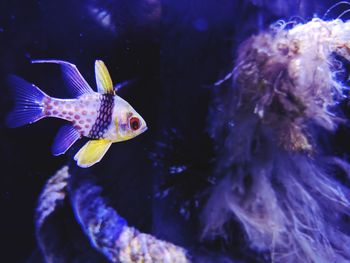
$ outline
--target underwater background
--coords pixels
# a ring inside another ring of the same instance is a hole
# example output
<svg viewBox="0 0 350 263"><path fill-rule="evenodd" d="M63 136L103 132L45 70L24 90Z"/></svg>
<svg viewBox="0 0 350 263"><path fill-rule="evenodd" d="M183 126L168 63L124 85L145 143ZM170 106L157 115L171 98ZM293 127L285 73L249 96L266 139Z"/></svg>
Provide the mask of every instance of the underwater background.
<svg viewBox="0 0 350 263"><path fill-rule="evenodd" d="M226 225L227 232L236 233L228 237L202 238L203 212L211 192L220 179L217 173L220 157L220 144L212 134L217 101L226 95L215 83L232 71L239 44L252 35L266 29L279 19L288 20L295 16L299 22L308 21L316 16L321 18L336 1L287 1L181 0L177 1L163 0L104 1L100 0L74 1L38 1L0 0L0 85L1 169L0 198L1 206L0 228L2 240L0 262L45 262L38 240L49 247L47 254L57 257L54 262L109 262L106 255L91 244L88 233L83 231L77 210L90 209L88 202L101 197L133 226L141 231L189 250L193 262L270 262L270 258L262 251L253 250L245 241L246 236L237 221L233 220ZM69 61L77 66L84 77L94 87L94 60L101 59L106 63L114 83L130 81L129 85L119 90L118 94L132 104L148 123L148 131L135 139L113 145L101 162L89 169L79 169L71 159L84 142L77 143L63 156L55 157L51 155L51 144L57 131L65 122L57 119L46 119L34 124L16 129L6 128L4 120L13 105L6 79L9 74L15 74L36 85L51 96L66 98L68 93L57 66L30 64L32 59L57 59ZM68 184L71 197L64 200L58 211L43 228L38 228L36 210L42 189L51 176L64 165L68 165L72 176ZM336 156L348 159L349 126L342 123L336 133L320 135L323 148ZM74 205L75 199L83 195L80 185L98 188L79 209ZM350 6L336 6L324 19L334 19ZM349 116L348 106L344 102L341 107L345 116ZM343 223L349 236L350 230L348 216ZM341 177L340 182L346 185L347 180ZM346 20L350 15L344 14L341 19Z"/></svg>

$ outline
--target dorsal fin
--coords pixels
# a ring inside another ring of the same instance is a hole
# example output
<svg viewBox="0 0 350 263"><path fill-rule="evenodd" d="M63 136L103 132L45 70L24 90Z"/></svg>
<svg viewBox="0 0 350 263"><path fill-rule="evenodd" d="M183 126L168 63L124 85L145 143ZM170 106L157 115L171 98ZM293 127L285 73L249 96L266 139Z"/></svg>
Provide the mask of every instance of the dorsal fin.
<svg viewBox="0 0 350 263"><path fill-rule="evenodd" d="M32 63L50 63L59 64L61 67L63 75L64 80L69 89L69 92L73 95L71 96L77 97L81 96L83 94L95 92L92 89L80 73L76 66L75 65L65 61L57 60L33 60Z"/></svg>
<svg viewBox="0 0 350 263"><path fill-rule="evenodd" d="M99 60L96 60L95 63L95 75L96 79L97 87L98 92L104 94L115 94L112 81L110 76L108 70L103 61Z"/></svg>

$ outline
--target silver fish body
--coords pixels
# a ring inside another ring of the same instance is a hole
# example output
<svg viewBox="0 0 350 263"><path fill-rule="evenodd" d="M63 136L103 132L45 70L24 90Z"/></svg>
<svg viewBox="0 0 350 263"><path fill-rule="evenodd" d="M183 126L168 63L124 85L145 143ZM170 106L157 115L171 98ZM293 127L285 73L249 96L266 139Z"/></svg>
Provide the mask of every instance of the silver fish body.
<svg viewBox="0 0 350 263"><path fill-rule="evenodd" d="M53 155L59 155L64 153L80 138L84 136L91 139L74 157L80 167L88 167L100 161L112 143L128 140L144 132L147 128L146 122L132 107L129 103L116 94L107 69L102 61L95 61L95 67L96 79L98 92L93 91L74 65L67 62L55 60L42 60L35 63L55 63L61 65L68 84L72 90L73 95L77 98L71 99L62 99L50 97L34 85L27 82L17 77L13 77L13 85L15 93L16 103L16 108L8 115L8 123L10 127L16 127L32 123L47 117L63 119L71 123L62 127L58 133L54 142L52 149Z"/></svg>

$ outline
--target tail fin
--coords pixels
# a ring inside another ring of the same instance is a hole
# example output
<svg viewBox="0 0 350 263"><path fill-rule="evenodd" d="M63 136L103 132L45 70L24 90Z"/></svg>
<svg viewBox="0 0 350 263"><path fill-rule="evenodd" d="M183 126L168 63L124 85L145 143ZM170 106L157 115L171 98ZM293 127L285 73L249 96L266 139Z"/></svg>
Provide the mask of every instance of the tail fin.
<svg viewBox="0 0 350 263"><path fill-rule="evenodd" d="M15 101L15 106L13 110L8 115L6 120L8 127L14 128L17 127L32 123L37 121L45 116L44 111L44 106L43 99L48 96L34 85L16 76L12 75L8 78L8 82L14 97Z"/></svg>

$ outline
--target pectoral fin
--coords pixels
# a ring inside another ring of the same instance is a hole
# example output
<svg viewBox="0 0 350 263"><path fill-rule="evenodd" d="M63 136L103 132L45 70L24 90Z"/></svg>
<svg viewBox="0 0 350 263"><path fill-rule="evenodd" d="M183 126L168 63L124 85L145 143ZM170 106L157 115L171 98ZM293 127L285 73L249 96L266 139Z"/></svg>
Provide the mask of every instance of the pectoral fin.
<svg viewBox="0 0 350 263"><path fill-rule="evenodd" d="M112 143L111 141L100 139L102 140L91 140L84 145L78 152L74 157L74 158L77 162L78 166L85 168L89 167L100 161L107 151Z"/></svg>
<svg viewBox="0 0 350 263"><path fill-rule="evenodd" d="M112 81L106 66L105 66L104 62L100 60L96 60L95 63L95 74L98 92L104 94L115 94Z"/></svg>

